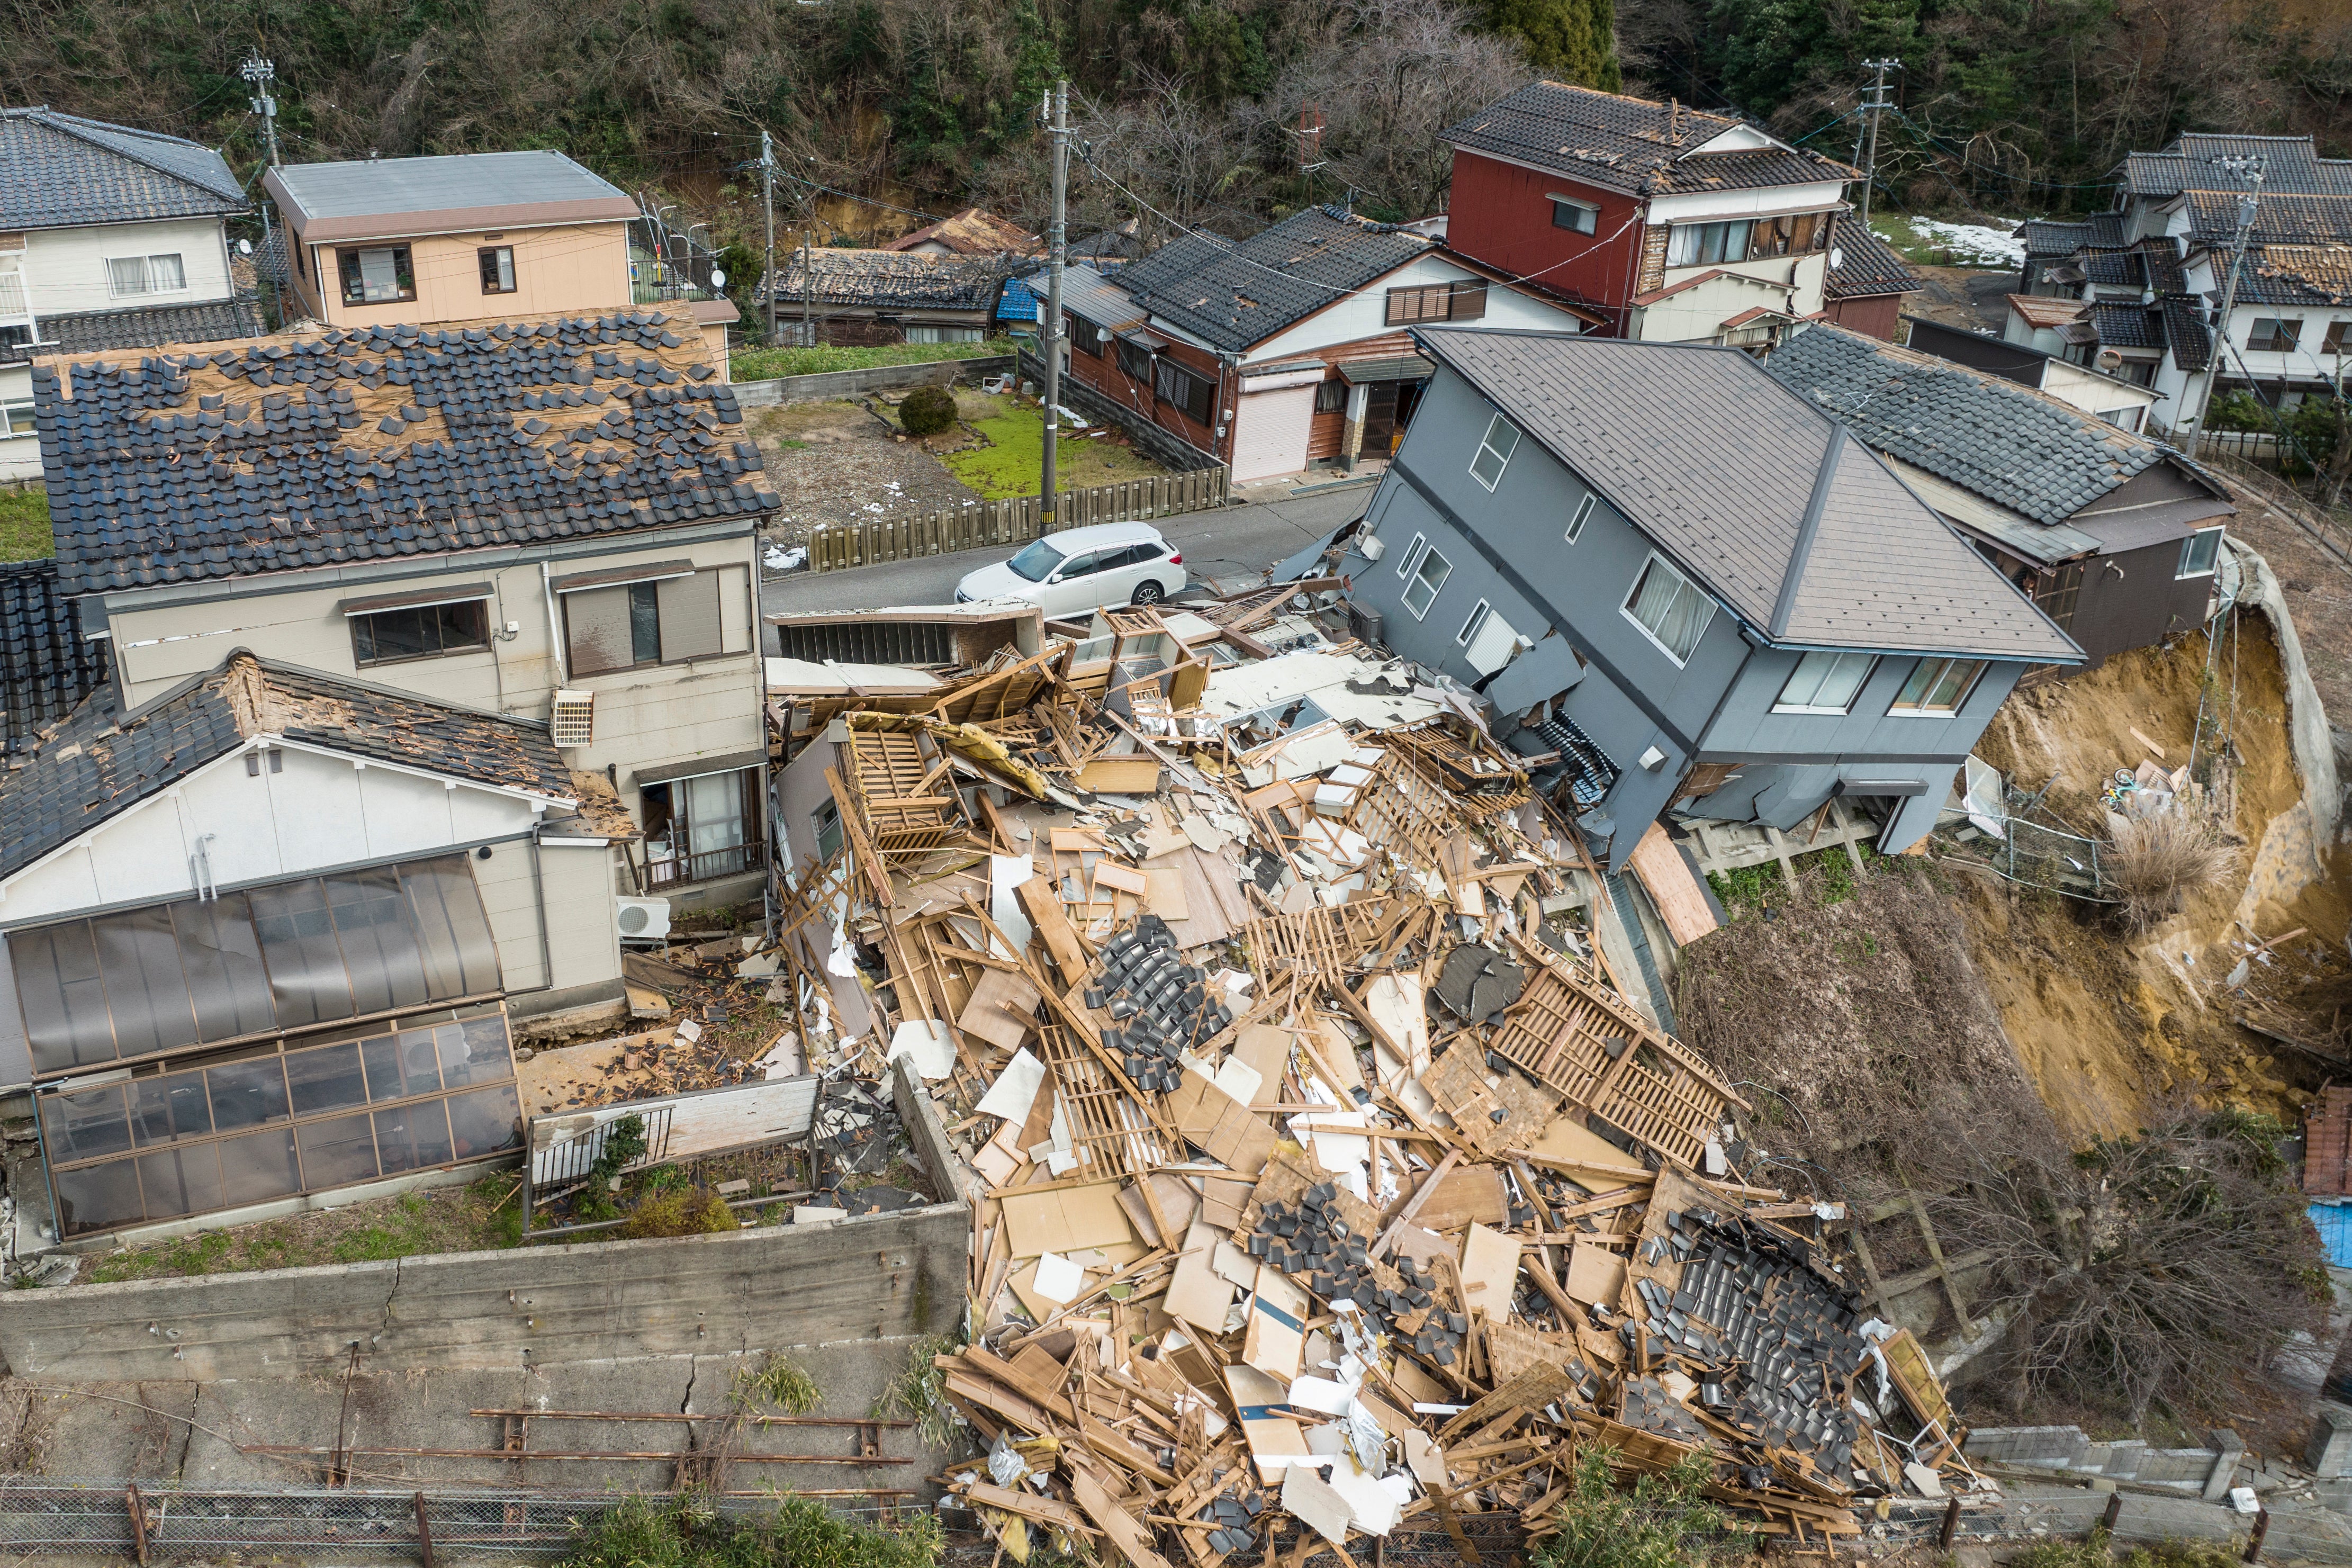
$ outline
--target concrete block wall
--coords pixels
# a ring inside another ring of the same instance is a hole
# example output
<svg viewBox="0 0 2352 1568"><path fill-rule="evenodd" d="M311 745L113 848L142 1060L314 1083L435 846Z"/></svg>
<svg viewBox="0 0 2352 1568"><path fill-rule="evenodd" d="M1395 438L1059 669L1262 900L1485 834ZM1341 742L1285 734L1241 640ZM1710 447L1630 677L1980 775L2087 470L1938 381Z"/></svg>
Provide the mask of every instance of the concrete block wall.
<svg viewBox="0 0 2352 1568"><path fill-rule="evenodd" d="M335 1373L358 1342L363 1371L513 1370L544 1363L684 1353L720 1353L952 1331L962 1312L971 1217L961 1201L814 1226L766 1226L718 1235L412 1258L388 1262L0 1292L0 1354L13 1375L91 1381L211 1380Z"/></svg>
<svg viewBox="0 0 2352 1568"><path fill-rule="evenodd" d="M2139 1439L2093 1443L2078 1426L1978 1428L1969 1432L1963 1447L1969 1459L2099 1476L2115 1480L2165 1487L2211 1500L2224 1492L2242 1457L2244 1445L2232 1431L2215 1429L2209 1447L2155 1450Z"/></svg>
<svg viewBox="0 0 2352 1568"><path fill-rule="evenodd" d="M738 404L744 407L773 406L794 402L854 396L871 392L907 389L926 385L949 385L960 379L974 386L984 376L1006 374L1014 368L1014 356L1008 354L992 357L940 361L734 383Z"/></svg>

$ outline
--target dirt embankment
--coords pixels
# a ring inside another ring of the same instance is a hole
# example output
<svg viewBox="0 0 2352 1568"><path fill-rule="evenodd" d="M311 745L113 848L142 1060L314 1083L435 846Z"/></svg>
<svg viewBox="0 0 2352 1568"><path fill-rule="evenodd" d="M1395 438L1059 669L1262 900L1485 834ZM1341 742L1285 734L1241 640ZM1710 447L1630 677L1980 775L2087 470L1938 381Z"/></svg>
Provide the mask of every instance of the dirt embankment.
<svg viewBox="0 0 2352 1568"><path fill-rule="evenodd" d="M2273 1112L2289 1121L2344 1051L2339 1009L2352 998L2352 964L2347 964L2347 862L2340 851L2319 851L2288 744L2286 677L2267 620L2247 614L2210 648L2202 633L2113 658L2094 672L2013 695L1986 731L1979 754L2029 790L2051 781L2045 803L2055 818L2091 837L2104 834L2101 783L2147 757L2170 769L2189 759L2201 697L2226 733L2229 764L2216 783L2217 816L2239 853L2238 869L2223 885L2189 897L2178 913L2144 935L2127 935L2102 910L1974 875L1962 902L1976 961L2022 1065L2066 1132L2078 1138L2134 1129L2150 1101L2184 1095ZM2304 932L2257 956L2248 948L2299 929ZM2242 959L2248 971L2242 994L2226 984ZM2200 757L2215 745L2210 727Z"/></svg>

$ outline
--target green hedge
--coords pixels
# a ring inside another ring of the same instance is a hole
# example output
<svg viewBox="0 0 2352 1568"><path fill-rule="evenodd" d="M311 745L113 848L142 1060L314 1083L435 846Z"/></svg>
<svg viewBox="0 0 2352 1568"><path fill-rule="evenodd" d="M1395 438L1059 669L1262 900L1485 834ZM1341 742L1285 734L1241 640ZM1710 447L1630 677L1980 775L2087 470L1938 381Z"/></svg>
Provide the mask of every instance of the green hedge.
<svg viewBox="0 0 2352 1568"><path fill-rule="evenodd" d="M731 357L731 379L738 383L807 374L1003 356L1013 353L1013 342L1007 337L975 342L912 343L869 347L834 345L738 350Z"/></svg>

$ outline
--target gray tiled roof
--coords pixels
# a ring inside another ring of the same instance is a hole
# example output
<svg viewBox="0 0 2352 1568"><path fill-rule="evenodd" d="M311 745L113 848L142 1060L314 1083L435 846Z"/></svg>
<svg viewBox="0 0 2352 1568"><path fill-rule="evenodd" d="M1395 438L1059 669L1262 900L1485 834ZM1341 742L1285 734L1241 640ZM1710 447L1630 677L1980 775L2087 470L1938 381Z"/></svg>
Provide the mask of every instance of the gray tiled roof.
<svg viewBox="0 0 2352 1568"><path fill-rule="evenodd" d="M2159 307L2137 303L2094 302L2087 305L2083 318L2092 325L2098 342L2106 346L2160 349L2164 346L2164 332Z"/></svg>
<svg viewBox="0 0 2352 1568"><path fill-rule="evenodd" d="M1743 122L1730 117L1574 86L1538 80L1460 121L1444 132L1445 140L1459 147L1489 153L1619 190L1645 195L1839 182L1860 178L1859 171L1816 153L1786 147L1708 153L1696 150Z"/></svg>
<svg viewBox="0 0 2352 1568"><path fill-rule="evenodd" d="M575 797L570 776L545 728L488 712L444 706L418 697L269 662L240 648L211 674L194 679L125 714L110 683L86 699L68 719L37 742L30 760L0 774L0 878L12 874L263 733L320 745L346 754L412 766L438 775L499 784L567 803Z"/></svg>
<svg viewBox="0 0 2352 1568"><path fill-rule="evenodd" d="M2221 167L2217 160L2227 157L2260 157L2263 162L2263 188L2266 193L2336 195L2352 195L2352 161L2319 158L2311 136L2257 136L2190 132L2182 134L2168 150L2182 161L2181 190L2235 191L2240 178Z"/></svg>
<svg viewBox="0 0 2352 1568"><path fill-rule="evenodd" d="M2000 375L1824 325L1796 332L1773 353L1766 368L1781 384L1842 421L1867 444L2043 524L2057 524L2168 456L2170 448Z"/></svg>
<svg viewBox="0 0 2352 1568"><path fill-rule="evenodd" d="M2121 172L2126 191L2130 195L2159 198L2166 198L2179 194L2186 186L2189 173L2187 160L2177 153L2126 153Z"/></svg>
<svg viewBox="0 0 2352 1568"><path fill-rule="evenodd" d="M1004 279L1031 268L1031 259L1023 256L891 252L867 249L821 247L811 250L808 270L818 308L862 307L992 311ZM780 307L798 304L805 296L800 252L793 251L781 269ZM763 279L755 298L765 300L767 285Z"/></svg>
<svg viewBox="0 0 2352 1568"><path fill-rule="evenodd" d="M1328 206L1307 209L1238 243L1199 233L1187 237L1122 269L1117 280L1129 295L1151 312L1219 349L1238 351L1249 348L1427 252L1433 243L1425 236L1396 226L1378 224Z"/></svg>
<svg viewBox="0 0 2352 1568"><path fill-rule="evenodd" d="M2352 243L2320 245L2271 245L2249 249L2239 275L2237 304L2309 305L2341 305L2352 300Z"/></svg>
<svg viewBox="0 0 2352 1568"><path fill-rule="evenodd" d="M36 108L0 110L0 229L22 230L194 216L217 216L245 212L250 204L221 155L193 142Z"/></svg>
<svg viewBox="0 0 2352 1568"><path fill-rule="evenodd" d="M42 341L58 345L52 352L69 354L109 350L132 350L258 337L266 331L257 302L248 299L42 317L39 323Z"/></svg>
<svg viewBox="0 0 2352 1568"><path fill-rule="evenodd" d="M2120 214L2108 211L2074 221L2028 220L2018 230L2030 257L2051 258L2069 258L2084 249L2118 250L2126 245Z"/></svg>
<svg viewBox="0 0 2352 1568"><path fill-rule="evenodd" d="M36 416L64 583L75 593L281 571L341 563L757 516L776 509L755 446L736 437L742 418L732 390L701 359L703 339L692 323L651 310L596 318L550 319L465 329L371 328L255 341L205 353L37 363ZM74 396L63 397L59 367L70 369Z"/></svg>
<svg viewBox="0 0 2352 1568"><path fill-rule="evenodd" d="M2250 241L2255 244L2312 244L2352 240L2352 195L2322 195L2266 192L2259 199ZM2185 197L2193 239L2216 247L2234 241L2242 196L2236 192L2189 192Z"/></svg>
<svg viewBox="0 0 2352 1568"><path fill-rule="evenodd" d="M2185 299L2168 297L2158 300L2165 341L2176 364L2182 370L2192 371L2206 369L2210 358L2210 330L2204 321L2200 304Z"/></svg>
<svg viewBox="0 0 2352 1568"><path fill-rule="evenodd" d="M1832 300L1906 293L1918 290L1924 286L1893 247L1852 215L1841 215L1836 224L1831 248L1839 262L1825 272L1824 294Z"/></svg>
<svg viewBox="0 0 2352 1568"><path fill-rule="evenodd" d="M54 558L0 564L0 749L14 751L28 743L38 728L63 718L107 678L107 642L85 639L75 603L59 592L58 567Z"/></svg>
<svg viewBox="0 0 2352 1568"><path fill-rule="evenodd" d="M1750 626L1781 644L2074 663L2080 652L1927 506L1906 489L1832 417L1772 378L1748 355L1732 349L1462 327L1416 330L1415 339L1591 486Z"/></svg>

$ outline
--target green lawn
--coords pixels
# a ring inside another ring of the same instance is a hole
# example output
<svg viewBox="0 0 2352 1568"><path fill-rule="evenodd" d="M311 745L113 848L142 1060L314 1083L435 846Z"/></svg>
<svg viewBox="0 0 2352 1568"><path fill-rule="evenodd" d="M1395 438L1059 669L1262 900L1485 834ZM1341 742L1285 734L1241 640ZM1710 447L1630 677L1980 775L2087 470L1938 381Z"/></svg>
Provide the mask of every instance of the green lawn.
<svg viewBox="0 0 2352 1568"><path fill-rule="evenodd" d="M0 563L47 558L55 553L47 500L45 490L0 490Z"/></svg>
<svg viewBox="0 0 2352 1568"><path fill-rule="evenodd" d="M731 356L731 379L737 383L815 374L1001 356L1013 353L1013 340L999 338L978 342L915 343L869 347L830 345L740 350Z"/></svg>
<svg viewBox="0 0 2352 1568"><path fill-rule="evenodd" d="M966 420L989 445L943 455L940 459L961 481L991 500L1037 494L1040 486L1043 448L1043 414L1034 405L1011 408L1009 399L962 397ZM1159 465L1107 437L1076 440L1066 429L1057 448L1057 488L1066 491L1150 477L1165 472ZM1009 410L973 419L971 409L974 402Z"/></svg>

